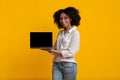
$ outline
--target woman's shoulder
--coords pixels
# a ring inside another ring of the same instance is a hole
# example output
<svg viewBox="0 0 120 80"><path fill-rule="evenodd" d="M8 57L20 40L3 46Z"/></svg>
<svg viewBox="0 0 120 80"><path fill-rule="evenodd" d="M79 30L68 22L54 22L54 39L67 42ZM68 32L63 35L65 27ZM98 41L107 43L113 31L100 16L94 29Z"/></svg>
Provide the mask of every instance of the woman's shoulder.
<svg viewBox="0 0 120 80"><path fill-rule="evenodd" d="M80 33L77 28L78 27L74 27L73 33L76 34L80 34Z"/></svg>
<svg viewBox="0 0 120 80"><path fill-rule="evenodd" d="M61 29L58 34L64 33L62 32L65 30Z"/></svg>
<svg viewBox="0 0 120 80"><path fill-rule="evenodd" d="M58 35L59 36L61 36L63 32L63 30L59 30Z"/></svg>
<svg viewBox="0 0 120 80"><path fill-rule="evenodd" d="M72 33L73 36L79 36L80 38L80 33L77 28L73 30Z"/></svg>

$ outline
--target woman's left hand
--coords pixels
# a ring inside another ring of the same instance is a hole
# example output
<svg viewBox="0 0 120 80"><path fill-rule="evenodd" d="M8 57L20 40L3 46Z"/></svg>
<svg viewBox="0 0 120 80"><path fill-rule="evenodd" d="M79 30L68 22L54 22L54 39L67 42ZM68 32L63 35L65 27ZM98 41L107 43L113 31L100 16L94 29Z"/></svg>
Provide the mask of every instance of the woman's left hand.
<svg viewBox="0 0 120 80"><path fill-rule="evenodd" d="M54 49L50 49L49 51L50 53L59 54L63 54L59 51Z"/></svg>

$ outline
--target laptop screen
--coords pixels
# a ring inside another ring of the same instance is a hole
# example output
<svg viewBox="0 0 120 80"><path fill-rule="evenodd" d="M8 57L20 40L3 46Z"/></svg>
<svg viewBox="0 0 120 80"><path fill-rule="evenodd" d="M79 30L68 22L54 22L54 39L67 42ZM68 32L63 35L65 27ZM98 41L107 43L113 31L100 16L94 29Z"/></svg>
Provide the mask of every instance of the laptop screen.
<svg viewBox="0 0 120 80"><path fill-rule="evenodd" d="M51 48L52 46L52 32L30 32L30 48Z"/></svg>

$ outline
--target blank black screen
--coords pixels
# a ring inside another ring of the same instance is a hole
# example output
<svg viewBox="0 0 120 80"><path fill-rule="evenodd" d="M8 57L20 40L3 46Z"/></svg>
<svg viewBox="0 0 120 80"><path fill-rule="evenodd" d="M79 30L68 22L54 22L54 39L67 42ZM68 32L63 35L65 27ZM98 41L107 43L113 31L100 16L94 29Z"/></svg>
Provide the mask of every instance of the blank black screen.
<svg viewBox="0 0 120 80"><path fill-rule="evenodd" d="M34 48L47 47L52 47L52 32L30 32L30 48Z"/></svg>

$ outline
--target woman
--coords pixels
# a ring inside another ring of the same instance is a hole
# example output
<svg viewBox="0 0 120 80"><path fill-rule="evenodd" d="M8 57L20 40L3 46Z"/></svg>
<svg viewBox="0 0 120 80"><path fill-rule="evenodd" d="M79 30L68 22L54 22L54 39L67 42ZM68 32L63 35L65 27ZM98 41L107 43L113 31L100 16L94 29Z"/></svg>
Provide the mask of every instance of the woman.
<svg viewBox="0 0 120 80"><path fill-rule="evenodd" d="M55 12L53 16L54 17L54 21L57 25L59 29L63 28L64 29L60 31L58 35L57 39L52 49L51 50L47 50L51 53L53 53L54 57L53 61L52 74L52 79L55 80L76 80L77 65L75 60L74 58L76 53L78 52L80 43L80 38L79 33L76 27L77 26L81 23L80 22L81 18L77 9L73 7L68 7L64 9L61 9Z"/></svg>

